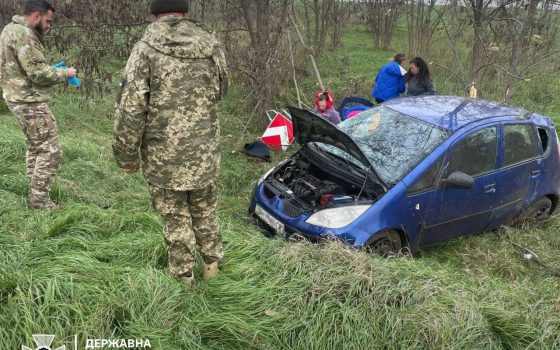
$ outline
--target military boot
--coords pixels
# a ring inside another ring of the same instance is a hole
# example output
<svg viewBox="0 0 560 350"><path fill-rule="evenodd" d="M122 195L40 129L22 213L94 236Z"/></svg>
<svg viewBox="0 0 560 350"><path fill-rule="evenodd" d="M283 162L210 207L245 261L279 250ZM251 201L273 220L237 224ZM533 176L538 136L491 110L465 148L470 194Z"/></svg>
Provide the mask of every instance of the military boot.
<svg viewBox="0 0 560 350"><path fill-rule="evenodd" d="M45 210L60 210L61 208L60 206L55 203L49 198L40 198L42 199L32 197L30 196L28 200L28 206L30 209Z"/></svg>
<svg viewBox="0 0 560 350"><path fill-rule="evenodd" d="M182 283L188 288L193 288L195 284L195 280L194 276L192 272L188 272L184 274L177 277L178 280Z"/></svg>
<svg viewBox="0 0 560 350"><path fill-rule="evenodd" d="M205 281L216 277L219 273L218 262L214 262L209 264L204 263L203 274L203 278Z"/></svg>

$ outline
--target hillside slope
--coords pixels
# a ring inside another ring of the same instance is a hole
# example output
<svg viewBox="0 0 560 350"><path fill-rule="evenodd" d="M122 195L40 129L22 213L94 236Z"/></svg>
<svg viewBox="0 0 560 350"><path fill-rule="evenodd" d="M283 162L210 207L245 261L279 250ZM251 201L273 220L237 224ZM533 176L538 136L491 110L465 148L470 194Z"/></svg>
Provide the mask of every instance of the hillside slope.
<svg viewBox="0 0 560 350"><path fill-rule="evenodd" d="M160 218L150 209L146 186L141 175L125 176L116 166L111 155L112 117L110 100L86 100L70 94L57 95L53 107L61 132L64 160L53 196L66 208L58 212L39 212L26 209L25 147L23 137L11 114L0 114L0 349L14 349L34 343L30 335L41 333L54 334L70 348L76 334L83 349L87 339L149 339L155 349L560 349L560 280L551 269L523 259L510 241L531 247L551 268L560 268L560 220L554 219L543 228L509 229L470 237L424 252L420 259L400 258L386 260L350 250L336 243L318 245L265 238L252 226L245 212L253 184L270 165L249 162L240 151L243 142L252 138L241 135L246 117L236 101L242 100L235 91L222 106L223 141L223 167L220 177L221 196L219 217L225 245L225 259L220 277L186 292L166 271L167 259ZM358 55L349 57L351 61L362 59Z"/></svg>

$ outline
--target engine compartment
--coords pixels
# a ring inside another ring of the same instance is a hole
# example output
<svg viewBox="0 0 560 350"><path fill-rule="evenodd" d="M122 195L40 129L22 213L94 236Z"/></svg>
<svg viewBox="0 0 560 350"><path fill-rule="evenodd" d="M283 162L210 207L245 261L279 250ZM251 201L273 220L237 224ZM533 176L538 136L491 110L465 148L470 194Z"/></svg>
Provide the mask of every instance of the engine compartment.
<svg viewBox="0 0 560 350"><path fill-rule="evenodd" d="M274 172L271 174L271 178L277 181L290 190L292 195L309 207L322 209L332 207L353 203L370 203L376 198L364 190L363 184L356 184L334 176L314 165L301 156L296 156L288 161Z"/></svg>

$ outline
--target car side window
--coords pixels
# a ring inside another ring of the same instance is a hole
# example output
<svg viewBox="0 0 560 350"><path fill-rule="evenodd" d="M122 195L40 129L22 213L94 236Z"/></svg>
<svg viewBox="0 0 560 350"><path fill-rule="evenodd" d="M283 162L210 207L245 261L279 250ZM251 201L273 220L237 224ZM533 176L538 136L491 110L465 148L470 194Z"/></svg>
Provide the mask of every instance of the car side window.
<svg viewBox="0 0 560 350"><path fill-rule="evenodd" d="M504 166L508 166L514 164L537 157L536 136L533 127L529 124L511 124L504 126L505 145L504 152Z"/></svg>
<svg viewBox="0 0 560 350"><path fill-rule="evenodd" d="M544 155L548 152L549 148L549 133L547 129L545 128L539 127L538 130L538 134L541 145L542 154Z"/></svg>
<svg viewBox="0 0 560 350"><path fill-rule="evenodd" d="M497 127L490 127L478 131L468 136L453 148L451 152L447 174L450 174L456 171L460 171L473 177L493 170L495 170L497 149Z"/></svg>
<svg viewBox="0 0 560 350"><path fill-rule="evenodd" d="M429 170L424 173L420 179L409 188L408 193L413 194L429 190L429 189L433 188L437 180L441 167L443 163L444 157L441 157Z"/></svg>

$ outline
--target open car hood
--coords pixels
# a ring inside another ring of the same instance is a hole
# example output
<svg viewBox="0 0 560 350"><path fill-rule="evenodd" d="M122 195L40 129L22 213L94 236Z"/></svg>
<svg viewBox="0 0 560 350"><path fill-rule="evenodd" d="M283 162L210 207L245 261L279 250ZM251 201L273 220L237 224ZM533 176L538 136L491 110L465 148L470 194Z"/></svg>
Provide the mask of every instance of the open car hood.
<svg viewBox="0 0 560 350"><path fill-rule="evenodd" d="M373 166L363 152L352 138L343 131L328 121L316 115L310 111L294 107L287 107L291 115L294 129L294 134L297 141L301 146L311 142L318 142L331 145L338 148L351 155L364 165L369 168L369 173L372 179L386 191L387 186L375 171Z"/></svg>

